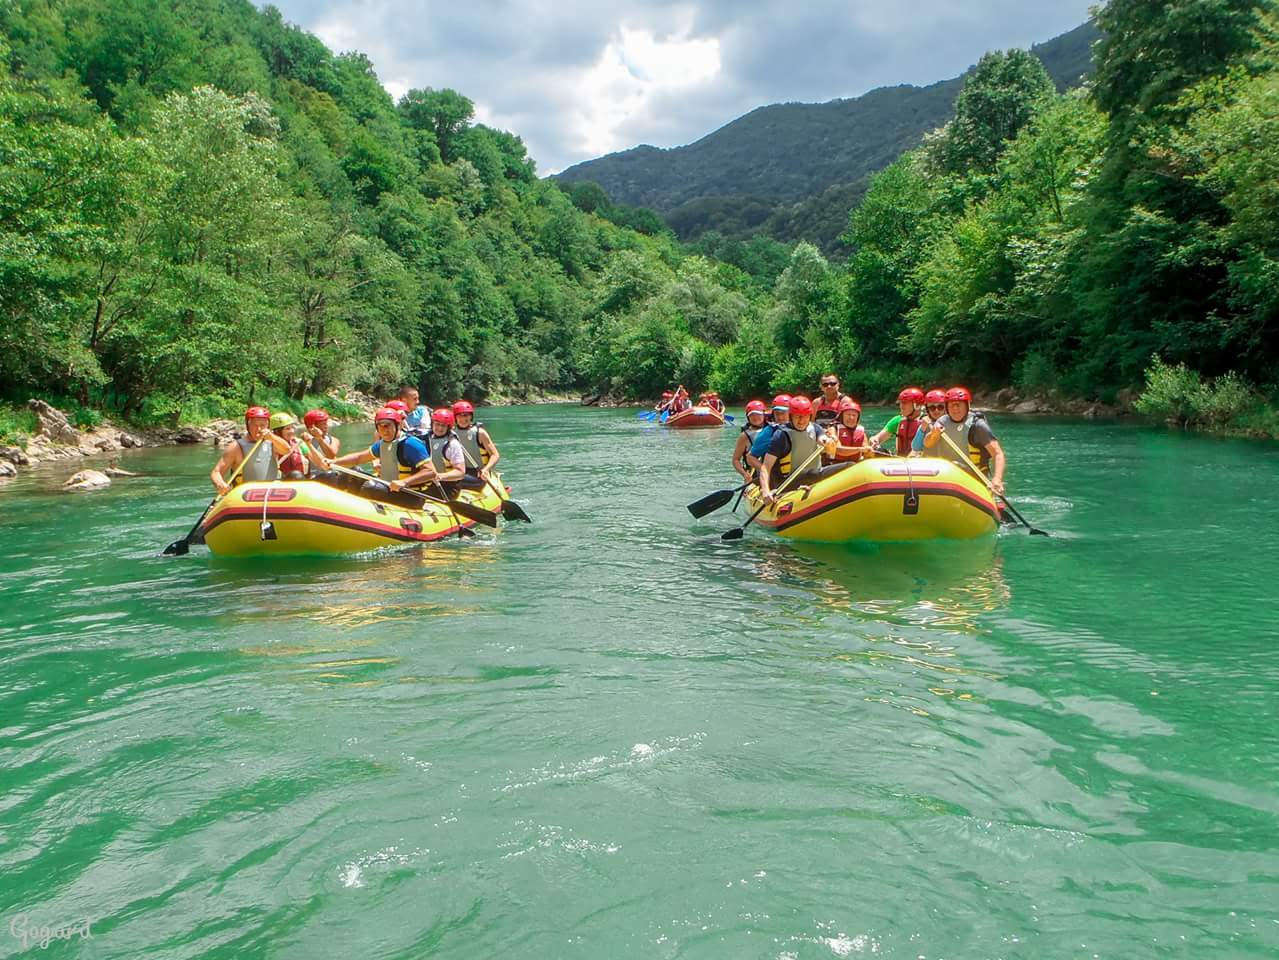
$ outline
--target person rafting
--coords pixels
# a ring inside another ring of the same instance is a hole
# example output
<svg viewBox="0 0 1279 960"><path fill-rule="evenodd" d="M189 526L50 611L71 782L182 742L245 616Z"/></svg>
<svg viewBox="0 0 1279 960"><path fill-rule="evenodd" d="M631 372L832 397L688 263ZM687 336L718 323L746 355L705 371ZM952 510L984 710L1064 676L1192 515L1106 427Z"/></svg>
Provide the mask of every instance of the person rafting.
<svg viewBox="0 0 1279 960"><path fill-rule="evenodd" d="M423 437L429 431L430 421L430 409L421 403L419 391L411 385L404 385L399 389L396 400L404 405L406 415L403 427L405 433L410 436Z"/></svg>
<svg viewBox="0 0 1279 960"><path fill-rule="evenodd" d="M841 409L840 403L846 398L840 388L840 381L835 373L826 373L820 378L821 395L816 399L814 419L818 429L823 430L835 424L839 420Z"/></svg>
<svg viewBox="0 0 1279 960"><path fill-rule="evenodd" d="M374 422L377 438L369 448L334 459L333 464L350 467L372 462L378 462L377 478L366 481L358 492L368 498L400 506L421 508L421 498L403 491L429 487L438 478L429 451L423 440L403 434L401 429L405 416L404 412L388 405L376 411Z"/></svg>
<svg viewBox="0 0 1279 960"><path fill-rule="evenodd" d="M434 472L434 480L442 486L450 498L455 497L466 475L466 462L464 450L453 430L457 419L450 407L441 407L432 411L431 433L426 440Z"/></svg>
<svg viewBox="0 0 1279 960"><path fill-rule="evenodd" d="M921 419L921 426L916 432L912 442L911 456L924 452L924 439L930 426L946 414L946 392L938 388L932 388L925 394L924 403L924 413Z"/></svg>
<svg viewBox="0 0 1279 960"><path fill-rule="evenodd" d="M717 392L712 391L706 394L706 405L717 412L723 413L725 409L725 405Z"/></svg>
<svg viewBox="0 0 1279 960"><path fill-rule="evenodd" d="M924 400L924 393L919 387L907 387L900 392L898 398L899 414L890 419L883 429L871 438L871 446L878 447L890 437L895 437L896 454L903 457L909 454L913 439L920 426L920 406Z"/></svg>
<svg viewBox="0 0 1279 960"><path fill-rule="evenodd" d="M217 462L210 473L210 479L220 495L230 492L232 482L226 478L232 477L234 482L263 482L278 479L277 458L291 453L288 443L270 431L270 412L266 407L254 405L246 409L244 417L246 434L225 445Z"/></svg>
<svg viewBox="0 0 1279 960"><path fill-rule="evenodd" d="M995 493L1002 496L1004 492L1005 455L1000 444L983 415L971 410L971 394L965 387L953 387L946 392L946 414L932 423L925 436L923 446L927 452L962 465L965 461L984 473L990 472L990 484Z"/></svg>
<svg viewBox="0 0 1279 960"><path fill-rule="evenodd" d="M838 422L834 426L837 445L831 459L837 463L849 462L853 463L860 462L872 452L864 427L860 424L861 406L850 397L844 396L840 401Z"/></svg>
<svg viewBox="0 0 1279 960"><path fill-rule="evenodd" d="M669 411L673 404L675 394L671 391L664 391L658 404L654 408L655 412L660 414Z"/></svg>
<svg viewBox="0 0 1279 960"><path fill-rule="evenodd" d="M754 479L754 468L747 459L751 447L758 434L764 429L767 411L765 404L758 400L752 400L745 407L746 424L742 426L734 448L732 460L733 466L744 481L749 482Z"/></svg>
<svg viewBox="0 0 1279 960"><path fill-rule="evenodd" d="M774 398L771 409L771 419L761 430L752 443L747 455L747 462L750 467L757 470L761 467L763 460L767 453L773 437L777 430L789 423L789 406L791 399L790 394L779 394Z"/></svg>
<svg viewBox="0 0 1279 960"><path fill-rule="evenodd" d="M309 442L318 449L323 456L330 458L338 456L340 449L340 440L329 432L330 426L330 418L327 412L319 408L308 411L303 417L304 431Z"/></svg>
<svg viewBox="0 0 1279 960"><path fill-rule="evenodd" d="M820 459L813 456L824 448L827 454L832 454L836 447L836 439L828 433L819 433L812 422L813 402L804 396L790 398L788 407L789 423L775 428L767 453L763 459L759 477L760 492L765 502L772 504L777 501L772 489L790 477L793 472L802 469L803 473L794 479L797 483L813 482L850 465L844 462L828 466L812 465Z"/></svg>
<svg viewBox="0 0 1279 960"><path fill-rule="evenodd" d="M329 466L321 453L296 434L297 421L288 412L277 412L270 417L269 423L272 433L284 440L289 445L289 452L276 460L282 479L288 480L305 479L313 463L318 470L326 470Z"/></svg>
<svg viewBox="0 0 1279 960"><path fill-rule="evenodd" d="M464 451L466 476L462 481L463 488L482 489L486 486L494 467L500 459L500 452L482 423L474 423L474 407L469 401L460 400L451 405L455 421L454 435Z"/></svg>

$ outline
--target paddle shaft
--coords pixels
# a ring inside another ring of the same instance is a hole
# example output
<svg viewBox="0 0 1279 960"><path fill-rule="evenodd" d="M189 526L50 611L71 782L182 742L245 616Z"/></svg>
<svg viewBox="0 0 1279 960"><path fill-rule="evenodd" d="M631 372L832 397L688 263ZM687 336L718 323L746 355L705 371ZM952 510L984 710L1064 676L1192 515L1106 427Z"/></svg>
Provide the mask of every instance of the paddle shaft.
<svg viewBox="0 0 1279 960"><path fill-rule="evenodd" d="M509 501L487 475L481 477L489 488L496 494L504 506ZM463 444L459 443L466 460L471 466L480 469L480 465L476 463L475 459L469 452ZM523 510L523 508L515 504L518 509L517 519L521 519L528 523L532 521Z"/></svg>
<svg viewBox="0 0 1279 960"><path fill-rule="evenodd" d="M992 494L1000 498L1016 519L1030 531L1037 535L1048 536L1047 533L1032 526L1007 499L1002 493L997 492L991 482L971 461L943 429L940 433L941 437L950 447L960 459L960 462L982 481Z"/></svg>
<svg viewBox="0 0 1279 960"><path fill-rule="evenodd" d="M793 471L773 493L774 499L779 495L798 477L803 474L812 463L819 458L824 451L825 447L819 447L797 470ZM737 530L743 532L769 505L766 498L764 502Z"/></svg>
<svg viewBox="0 0 1279 960"><path fill-rule="evenodd" d="M489 526L497 527L496 514L485 509L467 504L461 504L463 515ZM447 498L441 500L407 487L401 487L399 492L404 492L418 498L424 502L446 507L456 516L455 503ZM330 467L338 472L357 477L366 482L371 481L386 482L377 477L358 471L350 469L340 464L330 463Z"/></svg>

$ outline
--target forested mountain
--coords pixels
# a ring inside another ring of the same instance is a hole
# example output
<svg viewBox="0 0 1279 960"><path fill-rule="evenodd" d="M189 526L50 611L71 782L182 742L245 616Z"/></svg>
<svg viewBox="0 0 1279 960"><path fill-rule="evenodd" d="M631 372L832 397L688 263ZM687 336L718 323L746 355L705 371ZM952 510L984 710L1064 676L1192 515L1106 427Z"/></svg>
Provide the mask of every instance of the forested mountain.
<svg viewBox="0 0 1279 960"><path fill-rule="evenodd" d="M807 239L830 251L846 225L845 216L864 192L868 177L919 144L925 134L948 121L964 80L963 76L922 87L908 85L876 89L860 97L817 104L789 103L760 107L691 144L669 149L641 146L575 165L557 175L564 182L594 181L616 202L660 211L682 239L692 239L709 229L734 238L760 233L785 242ZM1091 69L1090 50L1099 33L1090 22L1033 49L1061 91L1077 84Z"/></svg>

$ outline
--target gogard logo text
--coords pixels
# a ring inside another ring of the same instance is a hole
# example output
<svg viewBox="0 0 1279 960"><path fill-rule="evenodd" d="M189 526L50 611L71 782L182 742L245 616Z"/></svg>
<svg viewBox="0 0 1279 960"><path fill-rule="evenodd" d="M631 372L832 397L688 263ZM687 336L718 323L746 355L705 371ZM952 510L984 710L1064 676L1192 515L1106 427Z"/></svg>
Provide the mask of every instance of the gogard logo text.
<svg viewBox="0 0 1279 960"><path fill-rule="evenodd" d="M78 938L84 940L92 938L90 918L86 917L54 924L40 923L25 912L13 917L9 923L9 934L19 941L23 949L34 947L45 949L54 941Z"/></svg>

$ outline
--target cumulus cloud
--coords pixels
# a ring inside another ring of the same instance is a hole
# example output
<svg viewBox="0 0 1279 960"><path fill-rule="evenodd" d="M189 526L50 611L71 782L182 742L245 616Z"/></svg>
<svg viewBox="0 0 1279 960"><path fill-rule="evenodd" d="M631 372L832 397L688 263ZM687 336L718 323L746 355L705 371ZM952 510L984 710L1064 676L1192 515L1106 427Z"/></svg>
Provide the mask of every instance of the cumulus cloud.
<svg viewBox="0 0 1279 960"><path fill-rule="evenodd" d="M544 174L577 162L645 142L666 148L690 142L758 106L779 101L819 101L859 95L875 87L903 83L926 84L959 74L988 50L1039 43L1082 23L1092 0L1060 0L1052 4L1027 4L1022 0L913 0L810 0L800 5L791 0L623 0L609 5L577 0L475 0L469 3L414 0L276 0L286 18L315 33L336 50L360 50L370 56L386 89L397 96L413 87L452 87L475 101L480 121L520 134Z"/></svg>

